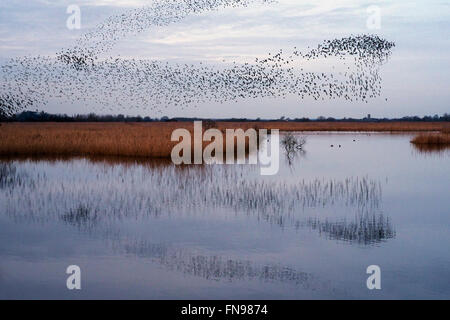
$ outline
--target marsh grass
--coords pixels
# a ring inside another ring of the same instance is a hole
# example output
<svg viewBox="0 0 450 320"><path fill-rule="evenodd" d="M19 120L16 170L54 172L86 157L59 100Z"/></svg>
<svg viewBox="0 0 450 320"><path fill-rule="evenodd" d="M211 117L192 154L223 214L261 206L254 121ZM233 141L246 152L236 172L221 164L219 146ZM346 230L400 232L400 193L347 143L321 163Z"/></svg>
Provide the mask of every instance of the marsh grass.
<svg viewBox="0 0 450 320"><path fill-rule="evenodd" d="M171 150L179 142L172 142L170 138L172 133L175 129L182 128L188 129L193 137L193 122L153 122L151 123L3 123L0 130L0 155L7 156L102 156L108 156L160 158L170 158ZM387 131L391 132L412 131L433 131L445 129L445 123L435 122L414 123L408 122L372 123L334 122L283 122L279 121L261 122L225 122L203 121L203 131L214 126L223 132L228 128L233 129L239 128L246 130L250 128L286 131ZM208 143L204 142L203 147Z"/></svg>
<svg viewBox="0 0 450 320"><path fill-rule="evenodd" d="M172 149L180 141L171 141L172 132L176 129L183 128L190 132L192 138L191 145L194 146L193 122L161 122L157 123L12 123L4 124L0 132L0 156L76 156L95 157L104 156L111 157L154 158L170 158ZM203 127L203 131L213 126L215 122L206 122ZM225 134L223 138L224 152L226 147ZM219 129L224 133L227 126L223 126ZM246 143L245 151L248 152L248 137ZM202 142L203 148L211 142ZM243 125L243 131L251 127ZM237 149L236 144L237 140L235 137L235 153Z"/></svg>
<svg viewBox="0 0 450 320"><path fill-rule="evenodd" d="M153 157L168 157L174 144L170 140L170 126L160 126L156 125L150 126L135 124L130 125L117 123L107 124L81 123L73 124L39 123L41 124L9 124L2 126L0 134L0 155L35 155L106 156Z"/></svg>
<svg viewBox="0 0 450 320"><path fill-rule="evenodd" d="M450 146L450 133L448 132L439 132L441 133L436 133L420 134L415 137L410 141L414 144L419 145L424 145L445 146Z"/></svg>
<svg viewBox="0 0 450 320"><path fill-rule="evenodd" d="M269 121L267 122L245 122L245 124L258 128L277 129L281 131L323 131L354 132L417 132L421 131L425 132L430 131L441 131L448 127L445 122L413 122L409 121L375 122L345 122L341 121L337 122L329 122L325 121L315 122L316 121L306 122L278 121Z"/></svg>

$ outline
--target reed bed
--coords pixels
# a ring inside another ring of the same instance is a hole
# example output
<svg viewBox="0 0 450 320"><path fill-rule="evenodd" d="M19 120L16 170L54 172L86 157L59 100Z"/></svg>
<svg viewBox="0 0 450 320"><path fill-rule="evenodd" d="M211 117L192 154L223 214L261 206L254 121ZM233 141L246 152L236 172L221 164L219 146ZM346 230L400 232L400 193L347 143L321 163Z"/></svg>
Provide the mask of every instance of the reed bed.
<svg viewBox="0 0 450 320"><path fill-rule="evenodd" d="M412 143L418 145L427 145L446 146L450 146L450 133L446 133L440 132L442 133L426 134L420 134L413 138Z"/></svg>
<svg viewBox="0 0 450 320"><path fill-rule="evenodd" d="M281 131L338 131L343 132L347 131L354 132L398 132L441 131L448 127L445 122L410 122L406 121L384 122L329 122L325 121L321 122L300 122L278 121L271 121L269 122L244 122L240 123L224 122L219 122L219 126L232 126L237 124L256 128L277 129Z"/></svg>
<svg viewBox="0 0 450 320"><path fill-rule="evenodd" d="M0 128L0 155L17 156L111 156L164 158L170 157L171 150L177 142L170 141L171 133L178 128L184 128L189 130L193 137L193 122L153 122L151 123L3 123ZM336 122L284 122L280 121L264 122L223 122L203 121L203 130L213 127L225 132L226 128L235 129L240 128L245 130L249 128L262 129L278 129L282 131L385 131L392 132L415 131L433 131L446 130L442 122L413 123L409 122L371 123Z"/></svg>
<svg viewBox="0 0 450 320"><path fill-rule="evenodd" d="M172 149L176 142L170 142L171 131L179 127L172 124L165 124L159 123L151 124L101 123L29 123L25 124L4 124L0 130L0 155L39 155L82 156L115 156L168 158ZM186 124L186 128L191 129L192 124Z"/></svg>

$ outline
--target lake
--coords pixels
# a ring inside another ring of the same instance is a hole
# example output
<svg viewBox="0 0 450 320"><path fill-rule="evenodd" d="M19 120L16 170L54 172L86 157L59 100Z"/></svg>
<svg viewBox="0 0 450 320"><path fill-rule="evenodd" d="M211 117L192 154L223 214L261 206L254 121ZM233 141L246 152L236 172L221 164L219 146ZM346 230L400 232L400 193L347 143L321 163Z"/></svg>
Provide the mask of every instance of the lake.
<svg viewBox="0 0 450 320"><path fill-rule="evenodd" d="M87 299L96 298L203 299L450 299L450 154L449 150L433 151L418 150L409 142L413 134L355 133L307 133L305 149L290 155L281 150L279 173L273 176L261 176L258 165L204 165L176 166L167 161L150 161L103 158L37 159L0 159L0 299L28 298ZM77 264L81 270L81 290L67 290L66 267ZM381 290L368 290L366 268L375 264L381 269Z"/></svg>

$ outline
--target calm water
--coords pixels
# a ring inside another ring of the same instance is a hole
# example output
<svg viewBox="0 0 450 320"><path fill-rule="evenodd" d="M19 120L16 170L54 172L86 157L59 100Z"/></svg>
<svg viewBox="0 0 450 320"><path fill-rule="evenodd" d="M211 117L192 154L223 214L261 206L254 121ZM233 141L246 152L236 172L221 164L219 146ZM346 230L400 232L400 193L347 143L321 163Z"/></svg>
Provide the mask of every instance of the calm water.
<svg viewBox="0 0 450 320"><path fill-rule="evenodd" d="M450 298L450 152L420 152L409 145L410 135L324 133L307 135L306 151L288 157L282 152L279 173L275 176L259 176L259 167L251 165L174 167L171 163L122 161L107 159L3 159L0 163L0 298L208 298L227 299L382 298ZM66 267L73 264L81 266L82 290L66 289ZM381 268L381 290L368 290L366 268L373 263Z"/></svg>

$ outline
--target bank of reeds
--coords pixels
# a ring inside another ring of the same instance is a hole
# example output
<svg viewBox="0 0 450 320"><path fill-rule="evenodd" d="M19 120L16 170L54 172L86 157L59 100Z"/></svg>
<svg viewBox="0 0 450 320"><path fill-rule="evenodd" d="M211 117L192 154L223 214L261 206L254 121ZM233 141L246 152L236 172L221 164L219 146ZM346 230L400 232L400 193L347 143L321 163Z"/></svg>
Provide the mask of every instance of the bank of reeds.
<svg viewBox="0 0 450 320"><path fill-rule="evenodd" d="M158 157L168 157L173 146L170 140L171 130L167 126L114 123L36 123L25 124L9 124L3 125L0 131L0 155L36 155L101 156Z"/></svg>
<svg viewBox="0 0 450 320"><path fill-rule="evenodd" d="M450 133L444 133L440 132L442 133L436 133L420 134L413 138L411 142L415 144L433 145L442 146L446 146L446 145L450 146Z"/></svg>
<svg viewBox="0 0 450 320"><path fill-rule="evenodd" d="M159 122L157 123L12 123L4 124L0 130L0 155L5 156L82 156L91 157L104 156L113 157L117 156L139 158L169 158L173 147L180 141L170 141L173 130L181 128L186 129L190 132L192 138L191 142L192 150L194 146L194 131L192 122ZM203 131L209 128L216 127L207 121L203 126ZM203 148L211 142L202 141ZM225 134L223 140L224 152L226 147ZM246 153L248 150L248 137L246 143ZM250 127L244 125L244 130ZM225 127L220 130L225 133ZM236 152L236 137L234 151ZM190 153L193 157L193 149Z"/></svg>
<svg viewBox="0 0 450 320"><path fill-rule="evenodd" d="M3 123L0 129L0 155L17 156L116 156L162 158L170 157L171 150L177 142L172 142L170 138L173 131L178 128L184 128L189 130L193 137L193 122L153 122L151 123ZM228 128L245 130L249 128L262 129L278 129L282 131L386 131L391 132L414 131L439 131L444 129L445 122L398 122L376 123L338 122L284 122L280 121L262 122L223 122L203 121L203 130L214 127L224 132Z"/></svg>

